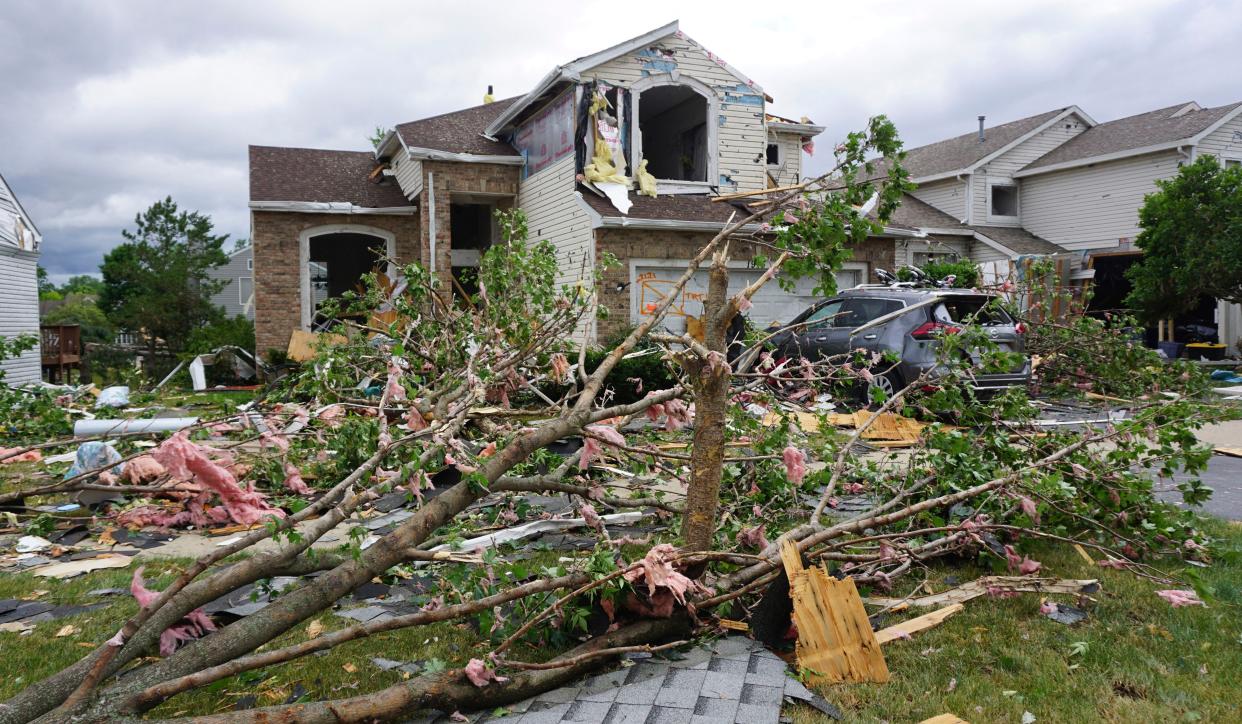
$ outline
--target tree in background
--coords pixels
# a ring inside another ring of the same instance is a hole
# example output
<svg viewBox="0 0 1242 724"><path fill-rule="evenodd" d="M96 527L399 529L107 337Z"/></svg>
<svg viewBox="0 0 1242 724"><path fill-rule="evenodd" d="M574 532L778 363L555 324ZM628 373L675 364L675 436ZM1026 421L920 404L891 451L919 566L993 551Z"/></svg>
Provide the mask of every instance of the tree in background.
<svg viewBox="0 0 1242 724"><path fill-rule="evenodd" d="M211 302L211 296L221 289L225 283L208 277L209 270L227 262L222 246L229 236L213 234L213 223L208 216L195 212L181 211L169 196L135 217L135 231L121 231L127 241L106 254L101 269L103 280L99 306L117 327L144 332L153 353L157 340L163 340L170 351L176 353L184 350L194 329L222 318L222 310Z"/></svg>
<svg viewBox="0 0 1242 724"><path fill-rule="evenodd" d="M1159 190L1147 197L1139 215L1142 230L1136 240L1145 255L1125 272L1133 287L1125 302L1142 317L1150 321L1173 317L1194 308L1202 294L1236 303L1242 301L1242 167L1222 167L1214 156L1206 155L1181 168L1177 177L1157 182Z"/></svg>
<svg viewBox="0 0 1242 724"><path fill-rule="evenodd" d="M104 284L99 278L88 274L73 275L62 285L57 290L66 298L73 294L78 294L98 298L103 292Z"/></svg>
<svg viewBox="0 0 1242 724"><path fill-rule="evenodd" d="M115 333L113 326L104 313L91 299L81 296L66 300L43 316L41 323L51 325L80 325L81 342L104 343L111 343Z"/></svg>
<svg viewBox="0 0 1242 724"><path fill-rule="evenodd" d="M57 300L61 299L61 295L57 290L55 286L50 280L47 270L40 265L37 265L37 283L39 299L42 301Z"/></svg>

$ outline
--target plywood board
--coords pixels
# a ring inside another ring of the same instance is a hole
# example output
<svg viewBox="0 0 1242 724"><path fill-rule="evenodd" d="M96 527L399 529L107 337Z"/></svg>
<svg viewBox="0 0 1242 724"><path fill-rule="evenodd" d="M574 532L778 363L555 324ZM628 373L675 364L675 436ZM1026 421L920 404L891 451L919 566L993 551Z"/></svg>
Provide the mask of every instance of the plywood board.
<svg viewBox="0 0 1242 724"><path fill-rule="evenodd" d="M325 343L336 344L344 344L347 340L344 336L333 334L322 334L309 332L302 330L294 330L291 335L287 352L288 359L298 362L305 362L314 358L317 346Z"/></svg>
<svg viewBox="0 0 1242 724"><path fill-rule="evenodd" d="M884 644L897 639L904 638L912 634L938 625L950 616L964 609L963 604L955 603L940 609L883 629L875 633L875 638L878 643Z"/></svg>
<svg viewBox="0 0 1242 724"><path fill-rule="evenodd" d="M781 541L782 558L790 583L790 592L794 608L793 617L798 629L798 639L796 649L799 666L806 671L808 683L867 682L888 682L889 671L852 578L836 580L822 567L803 568L796 544L787 538Z"/></svg>

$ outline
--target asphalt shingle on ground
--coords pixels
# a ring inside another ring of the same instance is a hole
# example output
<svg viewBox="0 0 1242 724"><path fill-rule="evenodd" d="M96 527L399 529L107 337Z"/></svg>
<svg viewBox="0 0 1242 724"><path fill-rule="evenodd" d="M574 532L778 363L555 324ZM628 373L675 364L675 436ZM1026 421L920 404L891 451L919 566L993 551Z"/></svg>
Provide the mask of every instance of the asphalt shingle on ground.
<svg viewBox="0 0 1242 724"><path fill-rule="evenodd" d="M800 700L837 719L841 712L792 677L784 662L757 642L736 636L718 640L709 647L694 648L677 661L654 658L639 659L633 666L595 676L510 706L502 717L484 714L474 721L490 724L560 724L570 722L589 722L611 724L775 724L780 720L782 703Z"/></svg>

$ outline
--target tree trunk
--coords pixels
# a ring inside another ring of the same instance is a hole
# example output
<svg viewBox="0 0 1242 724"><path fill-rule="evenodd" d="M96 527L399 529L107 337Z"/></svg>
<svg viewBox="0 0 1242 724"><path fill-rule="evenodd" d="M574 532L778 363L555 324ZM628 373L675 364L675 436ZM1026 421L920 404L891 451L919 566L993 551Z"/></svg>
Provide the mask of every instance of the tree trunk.
<svg viewBox="0 0 1242 724"><path fill-rule="evenodd" d="M709 274L709 288L704 304L704 345L708 351L709 360L687 357L687 367L693 382L695 413L695 424L691 454L691 474L682 531L685 547L689 551L712 550L723 467L725 418L731 376L726 355L726 330L732 315L732 306L728 298L727 247L715 255ZM691 571L698 574L707 566L701 563Z"/></svg>

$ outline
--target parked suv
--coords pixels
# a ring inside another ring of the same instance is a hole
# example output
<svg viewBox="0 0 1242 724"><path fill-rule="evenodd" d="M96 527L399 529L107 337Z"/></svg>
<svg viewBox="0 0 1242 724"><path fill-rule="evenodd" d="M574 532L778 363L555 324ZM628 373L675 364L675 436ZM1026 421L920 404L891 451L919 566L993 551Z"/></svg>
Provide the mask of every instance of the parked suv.
<svg viewBox="0 0 1242 724"><path fill-rule="evenodd" d="M876 375L871 385L892 394L927 371L932 379L944 372L937 358L938 334L951 332L960 325L969 322L981 324L1002 350L1024 353L1023 327L993 302L995 295L966 290L901 286L866 285L847 290L812 306L786 325L793 328L775 335L772 341L778 356L815 358L843 354L859 349L882 352L891 351L898 353L899 363L883 375ZM1010 372L975 375L974 386L977 391L994 392L1013 386L1024 386L1029 382L1031 371L1030 359L1023 354L1021 364ZM887 315L894 315L876 326L864 326ZM910 307L912 311L902 314L893 314Z"/></svg>

